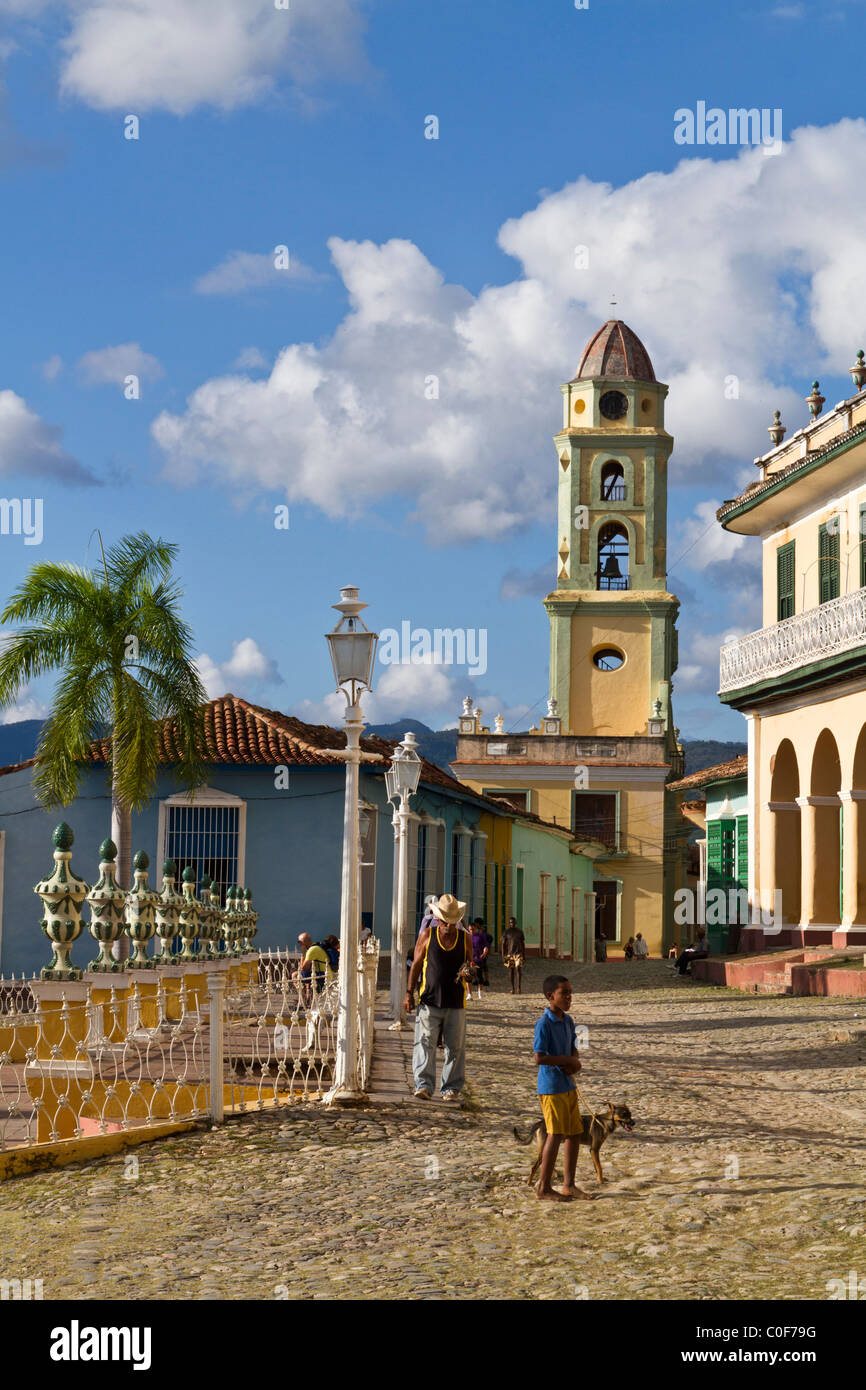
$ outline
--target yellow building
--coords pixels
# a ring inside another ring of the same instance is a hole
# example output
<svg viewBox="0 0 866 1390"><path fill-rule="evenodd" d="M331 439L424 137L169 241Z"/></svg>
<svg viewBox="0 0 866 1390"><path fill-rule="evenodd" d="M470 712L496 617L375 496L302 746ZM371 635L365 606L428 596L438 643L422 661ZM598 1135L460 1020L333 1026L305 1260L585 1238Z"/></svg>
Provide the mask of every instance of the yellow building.
<svg viewBox="0 0 866 1390"><path fill-rule="evenodd" d="M468 701L461 716L455 772L467 783L489 794L521 795L526 810L571 829L576 845L587 845L596 860L594 887L599 925L610 943L623 943L640 930L656 954L673 941L673 891L684 880L686 827L665 790L666 780L682 773L682 753L673 724L670 682L677 663L677 599L666 590L667 463L674 441L663 425L667 386L657 381L646 349L625 323L611 319L589 341L574 378L563 386L563 427L555 437L558 479L557 586L544 600L551 631L549 714L526 733L504 735L498 720L492 734Z"/></svg>
<svg viewBox="0 0 866 1390"><path fill-rule="evenodd" d="M770 431L775 447L755 461L760 475L741 495L724 503L717 516L727 530L761 538L763 546L763 628L721 648L720 699L745 715L748 724L749 894L753 910L774 911L776 889L781 893L782 932L755 925L743 933L746 945L866 943L866 824L860 806L866 796L866 395L866 368L862 351L851 371L858 392L825 415L817 381L807 401L813 420L788 438L777 414Z"/></svg>

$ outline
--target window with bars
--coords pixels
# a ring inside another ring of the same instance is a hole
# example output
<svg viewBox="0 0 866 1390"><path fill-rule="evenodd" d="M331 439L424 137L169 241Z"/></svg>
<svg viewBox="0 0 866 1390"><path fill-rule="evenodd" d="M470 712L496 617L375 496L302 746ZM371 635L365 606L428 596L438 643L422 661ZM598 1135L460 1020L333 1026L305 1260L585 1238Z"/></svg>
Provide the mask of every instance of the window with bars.
<svg viewBox="0 0 866 1390"><path fill-rule="evenodd" d="M866 504L860 505L859 516L859 531L860 587L866 586Z"/></svg>
<svg viewBox="0 0 866 1390"><path fill-rule="evenodd" d="M840 589L840 572L839 517L834 517L819 527L819 602L823 603L839 597Z"/></svg>
<svg viewBox="0 0 866 1390"><path fill-rule="evenodd" d="M618 836L617 793L596 793L573 791L572 830L577 838L598 840L609 848L616 849L618 845Z"/></svg>
<svg viewBox="0 0 866 1390"><path fill-rule="evenodd" d="M238 883L238 856L240 821L240 808L236 805L221 805L169 804L166 809L165 855L177 864L177 883L181 882L184 869L191 866L196 874L196 887L205 876L217 881L221 902L224 906L228 886Z"/></svg>
<svg viewBox="0 0 866 1390"><path fill-rule="evenodd" d="M781 621L794 615L795 609L795 545L793 541L778 547L777 552L777 620Z"/></svg>

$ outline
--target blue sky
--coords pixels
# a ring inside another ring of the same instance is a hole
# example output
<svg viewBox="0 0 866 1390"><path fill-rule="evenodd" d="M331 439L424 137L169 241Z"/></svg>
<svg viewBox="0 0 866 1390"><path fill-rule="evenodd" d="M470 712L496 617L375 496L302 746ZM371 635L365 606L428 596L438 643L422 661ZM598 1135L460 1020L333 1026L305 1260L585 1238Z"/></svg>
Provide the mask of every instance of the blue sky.
<svg viewBox="0 0 866 1390"><path fill-rule="evenodd" d="M550 438L560 424L559 384L573 375L587 335L615 309L641 336L670 391L669 424L677 440L669 509L669 585L683 600L675 711L684 736L743 737L742 720L720 708L713 692L720 639L760 625L758 546L730 541L711 523L714 507L748 481L776 406L791 430L806 422L805 394L817 374L830 405L850 392L845 369L866 336L862 236L866 151L856 5L595 1L580 11L568 0L443 0L431 6L374 0L295 0L281 13L270 0L0 0L2 218L0 376L0 485L5 496L44 498L43 546L0 535L0 592L8 594L36 559L93 560L92 528L111 538L142 528L177 541L188 617L212 694L226 689L311 718L335 718L324 634L340 584L358 583L375 627L487 628L489 670L477 677L437 667L382 671L369 714L453 723L462 693L521 728L547 695L548 629L539 597L554 584L556 459ZM685 149L674 142L674 111L700 103L782 110L785 146L779 157L727 145ZM7 718L38 713L51 693L41 684ZM125 400L121 380L131 370L141 376L141 399ZM274 529L274 506L289 501L290 529ZM574 273L575 244L589 246L590 269ZM289 247L290 272L271 269L277 245ZM123 138L128 114L139 118L139 140ZM440 378L439 400L424 399L428 375ZM439 118L439 139L423 138L428 115Z"/></svg>

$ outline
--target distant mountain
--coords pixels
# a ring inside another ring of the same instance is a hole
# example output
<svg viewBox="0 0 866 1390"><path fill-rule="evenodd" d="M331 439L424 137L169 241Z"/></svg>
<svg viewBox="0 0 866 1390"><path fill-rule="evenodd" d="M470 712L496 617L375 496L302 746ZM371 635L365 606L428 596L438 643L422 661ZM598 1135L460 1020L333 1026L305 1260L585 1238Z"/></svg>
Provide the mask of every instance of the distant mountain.
<svg viewBox="0 0 866 1390"><path fill-rule="evenodd" d="M26 761L34 756L39 734L43 720L24 720L18 722L0 725L0 768Z"/></svg>
<svg viewBox="0 0 866 1390"><path fill-rule="evenodd" d="M682 740L685 757L685 776L732 760L747 753L746 743L709 740Z"/></svg>
<svg viewBox="0 0 866 1390"><path fill-rule="evenodd" d="M409 731L415 734L419 752L424 758L447 771L456 754L457 740L457 730L448 730L434 731L420 721L407 717L391 723L370 726L364 731L387 739L402 741L404 734Z"/></svg>

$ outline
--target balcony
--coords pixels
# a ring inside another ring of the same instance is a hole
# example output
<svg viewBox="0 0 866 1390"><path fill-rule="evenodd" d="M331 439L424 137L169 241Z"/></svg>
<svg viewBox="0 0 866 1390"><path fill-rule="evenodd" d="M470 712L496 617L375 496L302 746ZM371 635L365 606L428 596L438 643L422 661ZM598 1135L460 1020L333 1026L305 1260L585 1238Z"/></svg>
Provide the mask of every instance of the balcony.
<svg viewBox="0 0 866 1390"><path fill-rule="evenodd" d="M866 589L862 588L741 638L722 647L720 655L720 695L777 678L783 678L805 666L842 655L866 644Z"/></svg>

